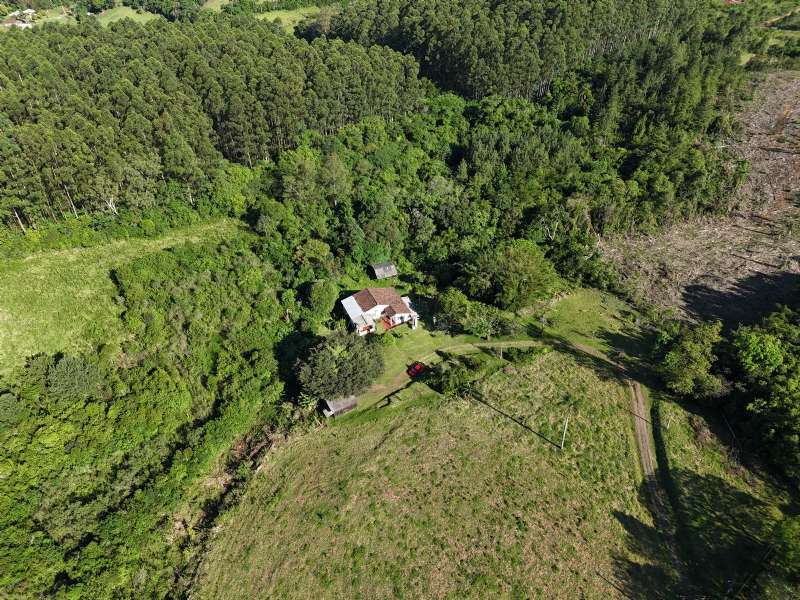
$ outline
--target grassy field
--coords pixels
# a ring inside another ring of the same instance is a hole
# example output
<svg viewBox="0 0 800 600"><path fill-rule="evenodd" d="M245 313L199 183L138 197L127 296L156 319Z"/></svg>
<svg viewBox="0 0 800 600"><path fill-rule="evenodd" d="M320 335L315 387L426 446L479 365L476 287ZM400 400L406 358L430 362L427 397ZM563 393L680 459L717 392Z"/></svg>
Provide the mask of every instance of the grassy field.
<svg viewBox="0 0 800 600"><path fill-rule="evenodd" d="M231 1L229 0L206 0L203 5L202 8L217 12L221 11L223 6Z"/></svg>
<svg viewBox="0 0 800 600"><path fill-rule="evenodd" d="M558 337L574 344L589 346L604 352L612 352L618 350L625 345L625 337L636 329L635 322L636 316L628 305L614 296L597 290L589 289L578 289L553 303L543 314L546 320L545 333ZM538 322L534 319L529 321L529 327L534 332L537 328Z"/></svg>
<svg viewBox="0 0 800 600"><path fill-rule="evenodd" d="M445 400L418 382L402 393L407 397L384 408L354 413L322 430L296 438L268 455L237 508L224 516L211 543L196 592L198 598L307 597L423 598L547 597L552 598L619 597L621 568L646 560L630 548L625 524L631 519L651 525L650 517L639 498L635 449L631 442L626 387L613 378L604 378L566 354L553 352L527 364L494 373L478 387L480 395L498 411L474 400ZM567 409L573 411L566 447L562 452L539 436L556 437ZM570 409L563 403L568 394L575 402Z"/></svg>
<svg viewBox="0 0 800 600"><path fill-rule="evenodd" d="M291 10L276 10L256 15L258 19L274 21L279 19L285 31L292 33L299 23L308 17L318 14L320 11L319 7L310 6L308 7L303 7Z"/></svg>
<svg viewBox="0 0 800 600"><path fill-rule="evenodd" d="M308 17L318 14L321 8L314 6L309 6L288 10L273 10L254 15L257 19L274 21L279 19L285 31L292 33L296 25ZM206 0L202 8L217 12L221 11L224 6L230 2L230 0Z"/></svg>
<svg viewBox="0 0 800 600"><path fill-rule="evenodd" d="M114 268L144 254L189 241L223 238L233 233L236 225L230 221L218 221L188 228L154 240L138 239L124 240L101 246L38 253L22 259L6 259L0 265L0 375L23 363L26 357L39 352L76 352L115 340L119 330L119 315L122 308L116 301L116 289L110 275Z"/></svg>
<svg viewBox="0 0 800 600"><path fill-rule="evenodd" d="M111 9L104 11L97 15L97 20L101 25L105 26L113 22L127 18L140 23L145 23L151 20L160 18L159 15L145 11L138 11L130 7L124 6L118 6Z"/></svg>
<svg viewBox="0 0 800 600"><path fill-rule="evenodd" d="M287 10L276 10L254 15L258 19L274 21L279 19L284 29L289 33L293 32L296 25L308 17L319 13L320 8L313 6ZM116 6L116 7L103 11L96 16L97 21L104 26L123 19L128 18L140 23L144 23L161 17L157 14L146 11L141 11L125 6ZM37 23L53 22L64 23L76 23L75 18L71 15L66 15L61 7L43 10ZM221 11L223 6L231 0L206 0L202 8L217 12Z"/></svg>
<svg viewBox="0 0 800 600"><path fill-rule="evenodd" d="M71 23L76 23L75 19L72 15L67 13L64 7L60 6L41 10L38 19L36 20L36 24L51 22L66 24Z"/></svg>
<svg viewBox="0 0 800 600"><path fill-rule="evenodd" d="M140 23L144 23L161 17L157 14L146 11L138 11L130 7L124 6L116 6L116 7L103 11L96 15L96 19L101 25L106 26L114 22L127 18ZM41 14L35 23L40 24L50 22L66 24L72 24L76 23L75 17L66 13L63 7L56 7L41 11Z"/></svg>

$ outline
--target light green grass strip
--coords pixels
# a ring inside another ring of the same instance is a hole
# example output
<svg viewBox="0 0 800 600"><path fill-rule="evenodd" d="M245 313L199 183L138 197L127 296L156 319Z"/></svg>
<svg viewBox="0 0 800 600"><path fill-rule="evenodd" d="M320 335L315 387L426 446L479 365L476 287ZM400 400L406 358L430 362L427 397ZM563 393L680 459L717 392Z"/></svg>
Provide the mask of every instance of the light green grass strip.
<svg viewBox="0 0 800 600"><path fill-rule="evenodd" d="M113 22L127 18L140 23L145 23L151 20L159 18L158 15L145 11L139 12L130 7L124 6L117 6L117 7L104 11L97 16L97 20L101 25L105 26Z"/></svg>
<svg viewBox="0 0 800 600"><path fill-rule="evenodd" d="M101 343L118 341L121 334L119 319L122 307L116 300L117 290L110 276L113 269L143 255L186 242L226 238L236 231L235 221L223 220L189 227L154 240L138 239L122 240L95 247L42 252L22 259L3 260L0 264L0 374L4 374L21 365L27 357L37 353L72 352L87 350Z"/></svg>

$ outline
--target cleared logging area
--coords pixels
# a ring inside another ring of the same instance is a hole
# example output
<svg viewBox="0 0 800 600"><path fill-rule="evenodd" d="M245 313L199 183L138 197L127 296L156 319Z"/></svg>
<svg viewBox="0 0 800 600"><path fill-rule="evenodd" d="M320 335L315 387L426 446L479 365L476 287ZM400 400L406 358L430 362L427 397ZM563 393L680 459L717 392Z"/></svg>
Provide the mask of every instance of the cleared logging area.
<svg viewBox="0 0 800 600"><path fill-rule="evenodd" d="M740 139L732 142L736 152L751 164L750 174L745 184L739 191L735 210L727 217L705 219L675 226L660 235L605 241L603 248L606 256L617 264L633 295L645 301L689 317L707 319L711 318L733 323L754 321L776 304L786 302L800 281L800 120L800 72L770 73L757 88L754 99L740 116L741 130Z"/></svg>

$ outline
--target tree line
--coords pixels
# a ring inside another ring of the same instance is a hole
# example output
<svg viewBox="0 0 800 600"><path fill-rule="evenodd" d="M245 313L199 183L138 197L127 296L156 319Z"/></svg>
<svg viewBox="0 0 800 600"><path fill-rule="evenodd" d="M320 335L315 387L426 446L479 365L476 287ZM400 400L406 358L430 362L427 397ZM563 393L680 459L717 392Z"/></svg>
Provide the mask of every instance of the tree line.
<svg viewBox="0 0 800 600"><path fill-rule="evenodd" d="M695 398L714 408L726 410L751 441L796 488L800 489L800 391L796 377L800 371L800 313L796 307L783 307L764 318L760 324L740 327L723 336L721 323L704 323L693 326L674 324L662 332L659 346L662 354L662 374L668 387L680 395Z"/></svg>
<svg viewBox="0 0 800 600"><path fill-rule="evenodd" d="M369 115L393 117L418 108L422 92L414 61L391 51L335 41L309 43L281 34L274 26L251 19L216 18L174 26L160 21L142 28L129 22L104 29L90 22L74 27L46 26L34 32L11 32L1 38L0 107L0 216L9 224L28 229L44 219L55 220L88 211L118 212L122 206L139 209L156 204L156 198L175 193L190 206L225 159L249 165L274 157L279 150L296 145L305 130L329 132Z"/></svg>
<svg viewBox="0 0 800 600"><path fill-rule="evenodd" d="M284 238L276 247L285 262L305 243L326 244L341 263L360 264L387 258L403 259L447 285L455 281L487 301L499 296L477 276L490 250L500 242L524 239L537 244L563 277L608 286L610 274L600 262L595 246L599 236L615 231L646 230L689 215L725 209L727 194L745 172L706 137L682 126L618 110L610 120L587 106L592 93L583 87L565 91L561 109L495 95L475 101L439 91L417 77L417 63L390 50L322 39L310 43L293 39L254 19L218 17L193 23L120 24L107 31L87 24L76 28L53 27L3 37L6 87L0 93L0 118L7 121L0 142L0 213L8 227L3 232L7 247L40 236L51 225L87 221L152 231L152 222L188 212L245 216ZM685 95L658 95L663 111L721 124L728 113L700 95L689 105ZM634 78L624 90L629 102L640 102L645 85ZM22 51L42 54L42 60L30 68L21 60Z"/></svg>
<svg viewBox="0 0 800 600"><path fill-rule="evenodd" d="M0 495L2 538L0 545L0 587L12 597L163 597L180 584L178 570L190 557L191 544L199 534L204 512L219 501L228 484L225 468L235 444L260 427L281 428L292 418L279 403L283 388L276 349L296 327L283 317L296 306L280 295L280 274L253 251L252 237L239 237L219 246L204 244L189 245L139 259L114 273L125 308L123 343L107 345L88 355L34 355L12 379L0 382Z"/></svg>
<svg viewBox="0 0 800 600"><path fill-rule="evenodd" d="M673 69L670 48L676 44L685 46L678 61L700 70L721 66L736 53L736 37L747 29L738 20L720 14L719 8L711 2L656 0L596 0L584 2L565 0L526 1L490 0L356 0L346 3L332 25L330 34L367 45L379 43L416 56L427 75L445 87L474 99L493 94L539 100L558 92L558 87L567 81L604 84L601 72L609 65L620 66L638 46L653 44L664 49L668 69ZM662 84L671 78L656 75L663 69L653 60L650 86ZM702 46L706 59L699 58L698 51ZM592 81L599 74L602 81Z"/></svg>

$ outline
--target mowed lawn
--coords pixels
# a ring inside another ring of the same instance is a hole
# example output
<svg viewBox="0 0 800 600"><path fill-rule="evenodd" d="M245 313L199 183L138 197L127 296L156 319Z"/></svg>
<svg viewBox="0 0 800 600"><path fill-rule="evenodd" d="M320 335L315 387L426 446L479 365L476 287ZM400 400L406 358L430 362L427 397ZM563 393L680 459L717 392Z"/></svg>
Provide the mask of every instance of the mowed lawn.
<svg viewBox="0 0 800 600"><path fill-rule="evenodd" d="M628 349L640 342L638 330L633 321L635 317L629 306L617 298L597 290L578 288L536 312L544 315L547 323L542 337L540 321L524 311L519 317L522 332L514 336L502 336L487 340L465 334L451 335L442 331L430 330L423 321L414 332L405 326L396 328L390 335L391 341L383 344L385 371L359 399L360 408L367 407L411 382L404 372L412 362L421 361L430 366L440 361L439 351L452 352L464 352L477 351L479 346L509 347L516 345L524 346L527 342L548 343L558 341L591 347L603 353L614 353ZM365 281L351 285L352 289L368 286L373 282Z"/></svg>
<svg viewBox="0 0 800 600"><path fill-rule="evenodd" d="M221 220L180 230L158 239L129 239L95 247L42 252L20 259L5 259L0 262L0 375L23 364L26 358L36 353L77 352L91 349L99 344L117 341L120 334L119 316L123 307L116 301L117 291L111 276L113 269L139 256L189 241L221 239L232 234L237 228L233 221Z"/></svg>
<svg viewBox="0 0 800 600"><path fill-rule="evenodd" d="M515 365L492 375L477 388L488 407L471 399L445 399L417 383L389 406L348 415L326 428L296 437L268 454L238 505L222 517L210 542L194 594L198 598L479 598L498 597L597 598L620 597L631 565L645 571L653 556L640 556L626 526L633 521L652 527L652 519L641 501L626 387L612 376L605 378L567 354L551 352L526 365ZM563 452L536 434L557 438L566 413L572 412L566 446ZM656 575L649 584L658 590L659 580Z"/></svg>

